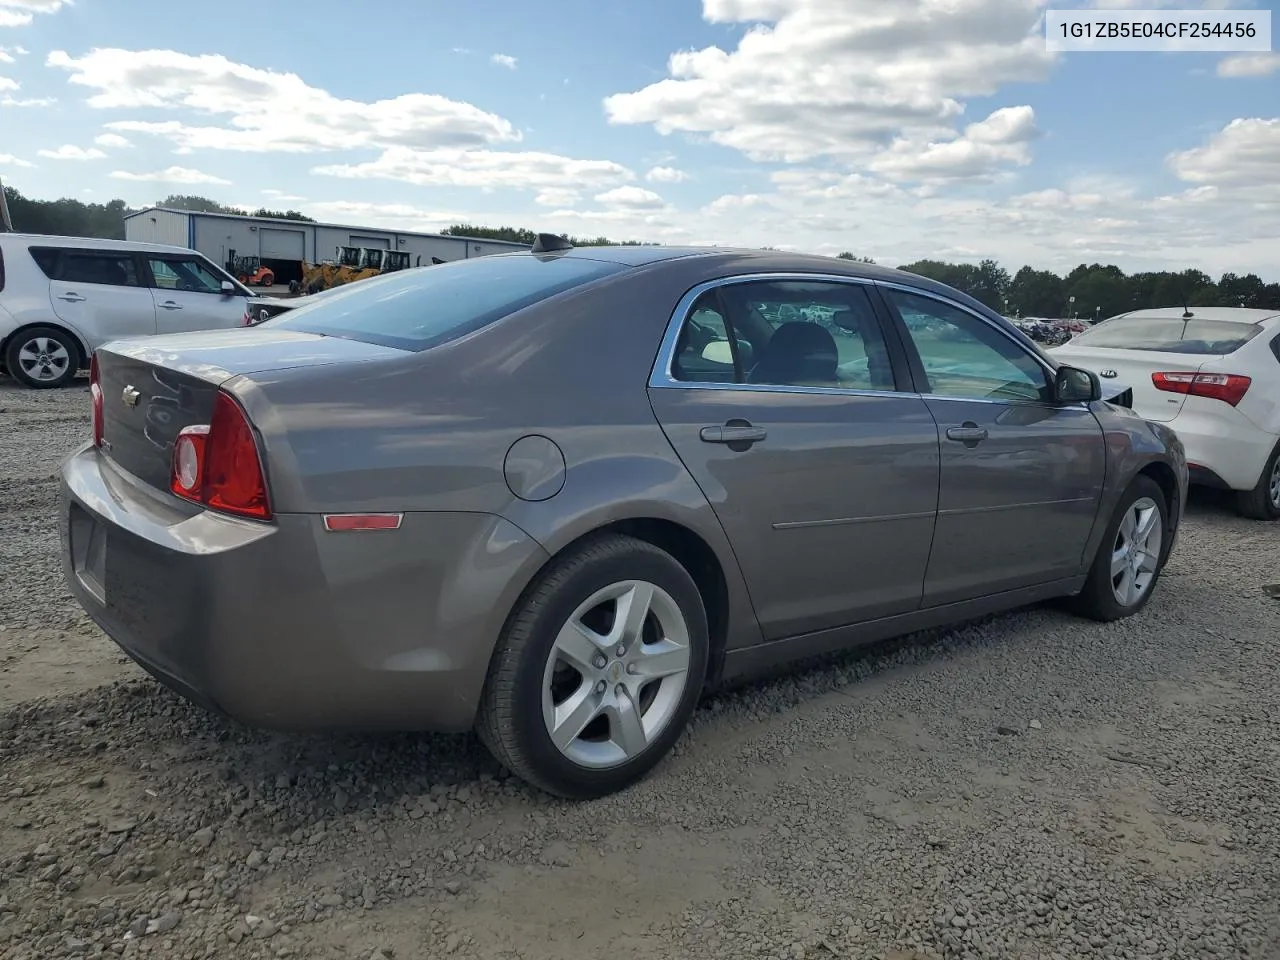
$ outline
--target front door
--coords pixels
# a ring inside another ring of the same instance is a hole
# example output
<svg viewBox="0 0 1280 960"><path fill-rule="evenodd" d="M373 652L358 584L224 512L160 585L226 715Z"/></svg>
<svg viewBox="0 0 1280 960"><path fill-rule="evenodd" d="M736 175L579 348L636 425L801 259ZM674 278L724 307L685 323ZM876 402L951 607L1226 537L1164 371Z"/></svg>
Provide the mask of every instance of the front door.
<svg viewBox="0 0 1280 960"><path fill-rule="evenodd" d="M151 335L156 332L154 307L150 293L140 278L138 264L132 253L93 249L68 249L40 248L31 252L51 278L49 290L50 302L55 315L85 337L91 349L115 338Z"/></svg>
<svg viewBox="0 0 1280 960"><path fill-rule="evenodd" d="M765 639L772 640L913 610L919 607L935 517L939 464L938 435L933 419L921 397L899 391L882 326L865 287L857 283L774 280L730 283L706 292L693 304L670 354L661 358L650 392L652 406L671 444L712 505L738 558Z"/></svg>
<svg viewBox="0 0 1280 960"><path fill-rule="evenodd" d="M1101 426L1086 405L1053 403L1050 370L1022 344L979 315L932 296L885 287L884 293L899 315L914 355L917 385L937 423L941 441L941 476L937 525L925 583L924 606L932 606L1070 577L1082 571L1083 554L1099 505L1105 474L1105 447Z"/></svg>
<svg viewBox="0 0 1280 960"><path fill-rule="evenodd" d="M243 296L222 293L221 284L226 278L214 272L202 257L175 255L149 255L147 261L155 283L152 292L155 308L157 333L168 333L231 328L242 325L246 300Z"/></svg>

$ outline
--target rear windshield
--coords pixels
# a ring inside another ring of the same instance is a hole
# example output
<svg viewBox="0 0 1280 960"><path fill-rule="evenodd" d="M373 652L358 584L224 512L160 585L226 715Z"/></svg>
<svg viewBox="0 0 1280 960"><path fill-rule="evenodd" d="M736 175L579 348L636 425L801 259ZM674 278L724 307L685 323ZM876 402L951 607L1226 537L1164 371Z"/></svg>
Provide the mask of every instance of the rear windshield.
<svg viewBox="0 0 1280 960"><path fill-rule="evenodd" d="M406 350L422 350L456 338L532 304L591 281L627 269L621 264L576 258L539 258L528 254L490 256L406 270L367 281L356 282L314 303L306 304L263 322L262 326L364 341Z"/></svg>
<svg viewBox="0 0 1280 960"><path fill-rule="evenodd" d="M1195 354L1228 354L1237 350L1260 332L1262 327L1254 324L1223 320L1140 317L1136 318L1118 317L1090 329L1075 337L1071 344L1095 347Z"/></svg>

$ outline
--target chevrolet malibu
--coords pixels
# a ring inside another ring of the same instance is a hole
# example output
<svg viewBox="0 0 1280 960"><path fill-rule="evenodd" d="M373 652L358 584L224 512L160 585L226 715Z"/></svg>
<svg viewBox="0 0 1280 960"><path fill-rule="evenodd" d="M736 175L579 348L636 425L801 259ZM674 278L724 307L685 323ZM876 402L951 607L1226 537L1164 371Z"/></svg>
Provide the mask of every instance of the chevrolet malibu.
<svg viewBox="0 0 1280 960"><path fill-rule="evenodd" d="M62 548L67 582L84 609L147 671L192 700L251 724L280 729L475 730L502 765L544 790L572 798L597 797L636 782L672 748L703 691L795 660L1056 597L1100 621L1133 615L1149 601L1176 537L1188 479L1184 451L1172 431L1102 399L1096 375L1053 362L1008 322L968 296L918 276L859 263L775 252L641 247L578 248L546 235L530 251L450 263L352 287L249 329L111 342L95 352L91 374L93 437L63 464Z"/></svg>

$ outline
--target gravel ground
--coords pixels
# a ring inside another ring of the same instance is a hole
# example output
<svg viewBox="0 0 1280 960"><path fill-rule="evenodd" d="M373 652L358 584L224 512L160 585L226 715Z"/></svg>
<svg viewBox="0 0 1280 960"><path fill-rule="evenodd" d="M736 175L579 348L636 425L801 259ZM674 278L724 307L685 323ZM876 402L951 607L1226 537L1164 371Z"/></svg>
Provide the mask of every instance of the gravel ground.
<svg viewBox="0 0 1280 960"><path fill-rule="evenodd" d="M1195 503L1157 597L1141 616L1108 626L1082 622L1044 607L886 646L707 701L671 761L629 793L581 806L551 800L504 776L471 737L298 738L250 732L183 703L126 663L65 595L56 563L55 463L86 432L86 390L26 393L0 381L0 908L0 956L20 960L81 956L350 958L357 960L424 958L706 957L861 958L1280 958L1280 606L1259 588L1279 578L1280 528L1239 520L1214 500Z"/></svg>

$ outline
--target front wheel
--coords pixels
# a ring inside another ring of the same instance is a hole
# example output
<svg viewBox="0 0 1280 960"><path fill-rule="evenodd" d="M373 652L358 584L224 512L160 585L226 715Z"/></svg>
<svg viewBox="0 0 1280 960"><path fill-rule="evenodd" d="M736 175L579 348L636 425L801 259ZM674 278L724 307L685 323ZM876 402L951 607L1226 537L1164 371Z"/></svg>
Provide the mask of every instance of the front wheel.
<svg viewBox="0 0 1280 960"><path fill-rule="evenodd" d="M498 761L519 777L550 793L575 800L601 797L637 782L668 753L686 725L702 690L708 655L707 617L699 591L688 572L669 554L646 542L620 535L604 535L554 562L520 601L509 620L490 666L476 731Z"/></svg>
<svg viewBox="0 0 1280 960"><path fill-rule="evenodd" d="M1165 538L1168 531L1168 508L1162 489L1146 475L1138 475L1121 497L1101 543L1083 590L1072 601L1073 608L1080 614L1099 621L1112 621L1133 615L1145 606L1155 588L1165 560Z"/></svg>

